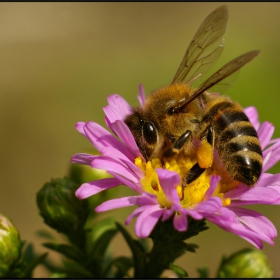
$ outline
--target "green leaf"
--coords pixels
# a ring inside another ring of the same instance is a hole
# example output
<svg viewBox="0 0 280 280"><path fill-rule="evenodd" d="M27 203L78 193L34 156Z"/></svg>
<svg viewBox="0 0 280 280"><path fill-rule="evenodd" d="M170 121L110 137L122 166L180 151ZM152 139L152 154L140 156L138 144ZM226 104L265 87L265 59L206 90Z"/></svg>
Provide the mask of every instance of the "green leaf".
<svg viewBox="0 0 280 280"><path fill-rule="evenodd" d="M208 267L206 266L202 266L202 267L197 269L197 271L199 274L199 278L210 278L209 271Z"/></svg>
<svg viewBox="0 0 280 280"><path fill-rule="evenodd" d="M173 264L170 264L169 268L175 272L179 278L188 277L188 273L182 268L177 265Z"/></svg>
<svg viewBox="0 0 280 280"><path fill-rule="evenodd" d="M30 278L32 277L32 273L35 267L44 261L44 260L48 254L49 253L44 253L36 257L28 262L23 262L20 268L20 276L19 274L18 278Z"/></svg>
<svg viewBox="0 0 280 280"><path fill-rule="evenodd" d="M182 245L186 251L187 251L195 253L197 248L199 248L199 246L195 244L191 243L188 243L182 242Z"/></svg>
<svg viewBox="0 0 280 280"><path fill-rule="evenodd" d="M47 240L51 240L54 241L55 239L55 238L48 230L42 229L40 231L39 229L36 233L39 237L49 239Z"/></svg>
<svg viewBox="0 0 280 280"><path fill-rule="evenodd" d="M114 220L111 218L107 218L109 219L106 219L99 221L92 226L92 232L91 230L92 236L90 237L94 240L97 240L101 235L109 229L116 229L116 225Z"/></svg>
<svg viewBox="0 0 280 280"><path fill-rule="evenodd" d="M57 272L66 274L66 278L100 278L91 272L82 264L76 263L78 262L68 261L64 261L64 268ZM93 271L95 267L93 265L92 269Z"/></svg>
<svg viewBox="0 0 280 280"><path fill-rule="evenodd" d="M90 253L94 256L100 257L101 256L103 257L108 246L111 240L115 235L118 231L118 229L108 229L108 230L103 232L103 233L94 243L92 249L92 253Z"/></svg>
<svg viewBox="0 0 280 280"><path fill-rule="evenodd" d="M117 268L114 278L118 278L131 277L128 275L128 271L134 264L132 258L126 257L118 257L111 261L111 262L106 269L106 271L108 271L114 266ZM105 275L106 277L106 274Z"/></svg>
<svg viewBox="0 0 280 280"><path fill-rule="evenodd" d="M149 252L150 250L149 245L148 238L142 238L134 241L138 241L136 242L140 243L140 247L141 246L143 252Z"/></svg>
<svg viewBox="0 0 280 280"><path fill-rule="evenodd" d="M51 272L50 274L50 278L91 278L95 277L82 265L78 263L68 259L63 259L63 264L59 266L55 265L48 260L44 260L43 265Z"/></svg>
<svg viewBox="0 0 280 280"><path fill-rule="evenodd" d="M27 263L31 261L34 257L34 249L33 244L29 243L26 247L23 253L22 258L23 262L27 262Z"/></svg>
<svg viewBox="0 0 280 280"><path fill-rule="evenodd" d="M76 248L70 245L64 244L60 244L49 242L47 243L43 243L43 246L58 252L62 254L68 258L79 263L83 263L85 259L85 255Z"/></svg>

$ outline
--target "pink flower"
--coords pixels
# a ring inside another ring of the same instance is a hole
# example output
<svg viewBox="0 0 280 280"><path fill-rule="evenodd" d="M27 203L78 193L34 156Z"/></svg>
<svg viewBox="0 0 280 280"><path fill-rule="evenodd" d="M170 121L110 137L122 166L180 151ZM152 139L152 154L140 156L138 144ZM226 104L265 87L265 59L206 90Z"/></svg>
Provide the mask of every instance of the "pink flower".
<svg viewBox="0 0 280 280"><path fill-rule="evenodd" d="M197 181L201 180L207 188L198 193L191 188L186 199L180 200L180 191L179 187L181 179L179 174L171 168L161 168L157 162L146 162L140 152L130 130L124 122L125 117L131 113L132 107L120 96L115 94L108 97L108 105L104 107L105 119L107 125L113 133L109 132L101 126L93 122L77 122L76 129L87 138L88 138L101 155L77 154L72 157L71 162L89 165L93 168L104 169L114 177L85 183L76 192L77 197L84 199L101 191L121 185L125 185L134 190L138 195L114 199L104 202L96 208L96 212L101 212L127 206L139 206L127 218L125 223L129 224L133 218L137 218L135 225L135 231L138 237L143 238L148 237L159 220L163 221L173 217L174 228L179 231L184 231L188 229L187 216L197 220L204 218L214 223L226 231L236 234L250 242L258 248L263 248L262 240L272 245L277 232L274 226L266 217L255 211L241 207L252 204L280 204L280 174L265 173L280 160L280 139L271 140L274 130L273 126L270 122L259 123L257 110L253 107L246 108L244 111L254 126L256 128L263 152L263 168L261 176L253 188L240 183L230 188L223 190L220 183L221 176L215 175L202 175ZM138 98L141 106L145 104L145 94L141 85ZM156 187L152 186L156 182Z"/></svg>

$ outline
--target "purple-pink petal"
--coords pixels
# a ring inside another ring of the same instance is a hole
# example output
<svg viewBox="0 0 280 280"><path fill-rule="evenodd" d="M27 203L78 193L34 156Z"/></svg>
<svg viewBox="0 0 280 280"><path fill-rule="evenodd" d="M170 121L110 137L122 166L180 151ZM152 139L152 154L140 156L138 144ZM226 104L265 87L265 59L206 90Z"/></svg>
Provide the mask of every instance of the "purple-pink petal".
<svg viewBox="0 0 280 280"><path fill-rule="evenodd" d="M119 149L116 149L116 148L112 146L107 146L109 147L104 147L100 149L100 151L101 155L102 155L114 158L114 159L118 159L124 161L128 161L132 163L134 162L134 158L132 154L130 153L125 153L127 154L122 153Z"/></svg>
<svg viewBox="0 0 280 280"><path fill-rule="evenodd" d="M260 123L258 119L258 112L256 108L252 106L250 107L248 107L243 110L245 114L246 114L250 121L253 125L256 130L258 130L260 125Z"/></svg>
<svg viewBox="0 0 280 280"><path fill-rule="evenodd" d="M277 174L273 175L275 174L266 173L262 173L259 179L254 187L265 187L273 184L277 182L280 182L280 174Z"/></svg>
<svg viewBox="0 0 280 280"><path fill-rule="evenodd" d="M262 240L264 240L258 234L254 232L246 226L242 224L237 220L233 224L232 222L230 226L226 226L218 223L217 221L216 224L224 230L232 233L237 235L246 240L252 244L259 249L261 249L263 246ZM272 244L274 243L270 240L268 240L269 241L268 243Z"/></svg>
<svg viewBox="0 0 280 280"><path fill-rule="evenodd" d="M162 215L162 219L160 220L164 221L168 220L174 213L174 207L172 207L169 209L165 208Z"/></svg>
<svg viewBox="0 0 280 280"><path fill-rule="evenodd" d="M167 201L176 205L175 207L180 207L180 202L178 194L176 188L180 183L180 176L175 172L167 170L168 169L157 168L156 170L159 180L161 186L166 196Z"/></svg>
<svg viewBox="0 0 280 280"><path fill-rule="evenodd" d="M141 206L140 206L133 211L127 218L125 222L125 226L126 225L130 224L133 218L137 217L144 211L150 208L150 205L143 205Z"/></svg>
<svg viewBox="0 0 280 280"><path fill-rule="evenodd" d="M258 130L258 137L260 141L262 149L264 149L268 144L274 132L274 127L271 123L267 122L264 122L260 127Z"/></svg>
<svg viewBox="0 0 280 280"><path fill-rule="evenodd" d="M274 144L273 146L268 148L265 152L268 150L268 151L272 153L269 156L269 160L266 161L263 167L263 172L266 172L268 170L278 162L279 162L280 158L280 145L278 145Z"/></svg>
<svg viewBox="0 0 280 280"><path fill-rule="evenodd" d="M277 232L276 229L271 221L264 216L257 212L253 210L244 208L236 207L230 207L230 209L236 213L240 221L254 231L268 237L269 238L273 239L277 236Z"/></svg>
<svg viewBox="0 0 280 280"><path fill-rule="evenodd" d="M188 222L187 224L187 219L186 215L180 214L175 214L173 221L174 228L179 231L182 232L187 230Z"/></svg>
<svg viewBox="0 0 280 280"><path fill-rule="evenodd" d="M190 209L182 208L181 211L184 215L188 215L194 219L196 220L200 220L204 218L203 213L202 211L201 213L199 212L195 209Z"/></svg>
<svg viewBox="0 0 280 280"><path fill-rule="evenodd" d="M125 177L134 182L138 182L140 180L139 179L133 171L132 171L126 166L120 162L110 157L100 156L98 157L96 157L91 163L91 167L93 168L105 170L110 173L110 172L114 172L120 174Z"/></svg>
<svg viewBox="0 0 280 280"><path fill-rule="evenodd" d="M159 207L161 206L157 205L153 205L141 213L138 218L135 224L135 231L138 237L143 238L145 238L149 236L156 224L160 218L164 210Z"/></svg>
<svg viewBox="0 0 280 280"><path fill-rule="evenodd" d="M97 157L99 156L83 153L79 153L74 155L73 155L70 161L70 162L78 164L90 165L93 160Z"/></svg>
<svg viewBox="0 0 280 280"><path fill-rule="evenodd" d="M142 154L141 154L133 136L130 130L126 124L122 121L115 121L111 126L112 128L118 136L124 143L126 146L132 153L135 157L141 156L142 158Z"/></svg>
<svg viewBox="0 0 280 280"><path fill-rule="evenodd" d="M104 190L106 190L117 186L121 184L120 181L115 178L105 178L103 179L97 180L85 183L80 186L77 190L75 194L79 199L84 199L96 194Z"/></svg>
<svg viewBox="0 0 280 280"><path fill-rule="evenodd" d="M261 228L259 232L256 232L249 227L245 224L241 223L238 216L236 216L236 220L231 222L230 224L225 224L218 220L215 221L215 224L220 227L226 231L236 234L245 239L254 245L258 248L262 248L263 245L261 240L265 241L270 244L274 244L272 240L269 236L262 234L263 230Z"/></svg>
<svg viewBox="0 0 280 280"><path fill-rule="evenodd" d="M113 147L106 147L100 150L100 151L105 157L112 158L128 167L129 168L139 177L137 178L142 178L144 174L140 168L134 164L134 162L129 159L122 153L117 149L116 149Z"/></svg>
<svg viewBox="0 0 280 280"><path fill-rule="evenodd" d="M86 137L86 135L84 131L84 128L85 122L77 122L75 126L75 127L80 133Z"/></svg>
<svg viewBox="0 0 280 280"><path fill-rule="evenodd" d="M257 204L275 204L280 198L280 194L275 190L267 186L265 187L254 187L250 188L246 186L242 186L242 187L235 189L232 190L226 193L224 197L226 198L230 198L231 200L231 206Z"/></svg>
<svg viewBox="0 0 280 280"><path fill-rule="evenodd" d="M94 122L87 122L84 127L84 131L85 131L87 137L93 145L98 151L104 147L111 146L115 146L116 148L120 148L120 144L121 144L115 137L104 128L98 124Z"/></svg>
<svg viewBox="0 0 280 280"><path fill-rule="evenodd" d="M109 173L120 181L123 185L127 186L136 192L140 194L144 191L142 186L140 182L134 182L126 178L121 174L115 173L117 172L109 171L110 172L106 171Z"/></svg>
<svg viewBox="0 0 280 280"><path fill-rule="evenodd" d="M217 224L217 225L222 227L223 226L228 227L236 220L236 216L235 213L226 207L221 207L217 211L210 213L212 212L205 212L203 213L204 217L205 218L211 222Z"/></svg>
<svg viewBox="0 0 280 280"><path fill-rule="evenodd" d="M95 208L95 211L98 212L102 212L115 209L120 208L131 206L133 206L137 204L137 196L131 196L129 197L125 197L114 199L109 200L104 202Z"/></svg>
<svg viewBox="0 0 280 280"><path fill-rule="evenodd" d="M139 95L137 97L139 102L142 108L143 107L144 107L146 100L144 88L142 84L140 84L138 90L139 88Z"/></svg>
<svg viewBox="0 0 280 280"><path fill-rule="evenodd" d="M139 195L138 197L137 204L140 205L156 205L158 204L157 200L157 196L153 194L147 192L143 192L140 197Z"/></svg>
<svg viewBox="0 0 280 280"><path fill-rule="evenodd" d="M195 210L199 212L207 212L212 213L219 210L222 206L222 202L220 198L218 197L212 197L207 200L201 202L196 205Z"/></svg>
<svg viewBox="0 0 280 280"><path fill-rule="evenodd" d="M131 114L131 107L124 98L117 94L112 94L107 98L109 105L108 105L103 108L106 115L111 123L115 122L117 120L124 120L125 117L129 114Z"/></svg>
<svg viewBox="0 0 280 280"><path fill-rule="evenodd" d="M221 178L220 176L212 175L210 179L210 186L206 192L204 196L205 201L206 200L211 197L212 197L213 194Z"/></svg>

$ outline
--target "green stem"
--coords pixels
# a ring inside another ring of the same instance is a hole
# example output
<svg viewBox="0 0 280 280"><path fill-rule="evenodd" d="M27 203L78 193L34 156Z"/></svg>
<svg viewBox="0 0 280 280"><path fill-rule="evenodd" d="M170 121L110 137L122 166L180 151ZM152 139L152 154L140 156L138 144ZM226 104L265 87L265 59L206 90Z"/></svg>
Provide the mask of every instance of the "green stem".
<svg viewBox="0 0 280 280"><path fill-rule="evenodd" d="M174 262L178 254L174 254L176 250L173 249L172 243L170 244L156 240L154 240L154 245L150 254L149 259L146 266L144 278L159 278L164 270L168 268L170 264Z"/></svg>
<svg viewBox="0 0 280 280"><path fill-rule="evenodd" d="M170 266L175 260L177 258L187 251L194 252L196 247L198 247L193 244L188 245L183 241L196 235L207 228L204 220L197 221L190 218L188 220L188 230L184 232L179 232L175 230L173 225L172 218L164 222L159 222L154 229L150 236L153 240L153 247L150 253L147 253L141 266L135 273L135 278L157 278L161 276L164 270L169 268Z"/></svg>

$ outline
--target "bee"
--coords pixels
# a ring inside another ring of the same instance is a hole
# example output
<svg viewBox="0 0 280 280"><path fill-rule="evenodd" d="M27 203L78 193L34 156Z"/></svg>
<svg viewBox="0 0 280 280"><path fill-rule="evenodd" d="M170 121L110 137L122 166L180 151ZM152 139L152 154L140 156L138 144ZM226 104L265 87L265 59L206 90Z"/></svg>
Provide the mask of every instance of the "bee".
<svg viewBox="0 0 280 280"><path fill-rule="evenodd" d="M231 178L252 187L260 176L262 169L262 152L257 132L243 111L241 106L228 97L210 93L207 90L218 84L256 57L260 51L250 51L230 61L206 80L197 88L191 87L192 83L200 78L212 67L220 56L224 47L223 36L227 28L228 16L228 10L226 6L221 6L212 12L204 21L194 36L170 85L165 86L156 90L149 95L143 108L135 107L130 115L125 118L125 122L130 129L141 152L147 161L154 158L167 159L179 153L184 153L189 156L199 151L194 149L194 142L196 138L202 146L210 146L209 161L205 163L198 159L182 180L183 188L199 177L204 171L213 164L214 150L218 152L219 157Z"/></svg>

